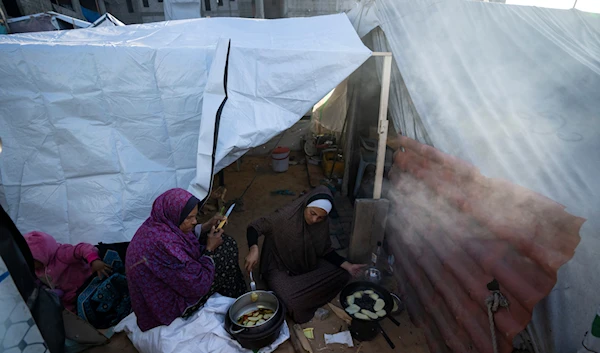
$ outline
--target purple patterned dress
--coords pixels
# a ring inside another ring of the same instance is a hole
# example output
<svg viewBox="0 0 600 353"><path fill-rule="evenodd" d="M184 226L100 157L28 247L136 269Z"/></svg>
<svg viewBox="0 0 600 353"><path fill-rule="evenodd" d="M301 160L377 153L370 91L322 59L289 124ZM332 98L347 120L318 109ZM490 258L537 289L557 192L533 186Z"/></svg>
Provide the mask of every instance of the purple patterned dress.
<svg viewBox="0 0 600 353"><path fill-rule="evenodd" d="M231 239L225 242L236 249L225 249L222 244L215 252L216 255L227 250L227 256L213 256L216 259L203 255L205 250L193 233L185 233L179 229L179 222L182 211L192 195L183 189L171 189L158 197L154 202L150 216L137 231L127 250L126 265L132 307L137 317L138 325L143 332L161 325L168 325L191 308L196 308L213 293L220 290L214 285L220 282L214 280L224 277L232 277L239 280L234 294L241 294L246 290L237 261L237 244ZM235 260L235 268L221 264L224 257L226 257L227 265ZM241 277L243 284L238 284ZM229 271L229 276L223 273Z"/></svg>

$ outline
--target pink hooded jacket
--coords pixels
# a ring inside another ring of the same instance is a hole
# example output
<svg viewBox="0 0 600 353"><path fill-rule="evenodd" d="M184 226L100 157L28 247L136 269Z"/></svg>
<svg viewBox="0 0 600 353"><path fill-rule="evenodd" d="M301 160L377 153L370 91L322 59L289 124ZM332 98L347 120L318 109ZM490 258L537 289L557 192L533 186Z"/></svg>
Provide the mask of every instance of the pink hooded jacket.
<svg viewBox="0 0 600 353"><path fill-rule="evenodd" d="M90 244L82 243L74 246L69 244L60 244L51 236L42 232L35 231L23 235L32 253L34 259L42 263L44 268L36 270L36 275L43 282L48 285L54 290L58 289L64 293L61 298L61 300L65 308L74 312L75 308L77 291L93 273L89 264L99 259L98 250Z"/></svg>

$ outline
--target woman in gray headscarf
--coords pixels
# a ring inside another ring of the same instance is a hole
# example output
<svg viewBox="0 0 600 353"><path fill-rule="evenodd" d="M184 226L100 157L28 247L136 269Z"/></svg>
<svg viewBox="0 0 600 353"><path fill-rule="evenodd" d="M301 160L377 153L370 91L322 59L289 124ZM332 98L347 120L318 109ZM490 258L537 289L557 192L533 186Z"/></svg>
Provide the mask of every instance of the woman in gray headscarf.
<svg viewBox="0 0 600 353"><path fill-rule="evenodd" d="M260 272L269 286L285 304L295 323L305 323L311 319L317 309L334 298L346 284L352 276L358 276L365 265L351 264L332 249L329 234L329 215L335 212L332 195L328 188L321 186L268 216L257 219L248 225L247 236L250 252L246 259L246 270L250 271L257 265L260 256L261 267ZM265 238L261 255L259 256L258 239L263 234Z"/></svg>

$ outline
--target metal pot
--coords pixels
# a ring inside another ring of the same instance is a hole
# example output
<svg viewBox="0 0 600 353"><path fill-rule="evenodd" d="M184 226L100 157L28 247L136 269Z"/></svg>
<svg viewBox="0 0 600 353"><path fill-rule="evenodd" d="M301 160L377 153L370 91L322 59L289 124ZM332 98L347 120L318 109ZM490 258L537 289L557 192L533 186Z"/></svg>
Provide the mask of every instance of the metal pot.
<svg viewBox="0 0 600 353"><path fill-rule="evenodd" d="M228 314L231 323L230 332L233 334L238 334L242 333L247 334L259 334L266 331L271 328L275 318L280 316L280 304L278 299L273 292L257 290L258 291L248 292L237 298L230 308ZM243 326L237 323L238 318L239 318L245 314L262 308L272 310L274 314L262 324L250 327ZM255 292L258 297L257 301L252 301L251 294Z"/></svg>
<svg viewBox="0 0 600 353"><path fill-rule="evenodd" d="M232 307L225 318L225 329L233 338L239 342L242 347L255 351L257 351L262 348L270 345L280 336L281 328L285 321L286 310L284 304L280 303L279 309L274 315L268 325L261 325L261 331L256 333L243 330L236 333L233 328L231 317L235 315L230 315Z"/></svg>
<svg viewBox="0 0 600 353"><path fill-rule="evenodd" d="M257 351L261 349L270 345L277 340L281 332L282 323L275 328L263 334L258 336L249 338L249 337L242 336L231 333L231 334L238 342L242 347L253 351Z"/></svg>

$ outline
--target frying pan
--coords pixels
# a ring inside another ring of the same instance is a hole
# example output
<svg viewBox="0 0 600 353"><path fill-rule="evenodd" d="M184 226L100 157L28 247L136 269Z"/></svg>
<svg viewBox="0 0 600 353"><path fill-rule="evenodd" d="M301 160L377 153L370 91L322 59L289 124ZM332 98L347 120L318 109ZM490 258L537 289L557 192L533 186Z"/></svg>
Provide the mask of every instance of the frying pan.
<svg viewBox="0 0 600 353"><path fill-rule="evenodd" d="M346 299L348 296L352 295L356 292L360 291L371 290L375 292L385 303L384 309L382 309L386 311L386 316L380 317L378 319L366 320L359 319L351 315L354 320L369 322L376 322L380 321L390 314L393 309L394 302L392 297L389 291L378 285L371 282L363 281L359 281L348 284L340 293L340 302L345 310L349 305Z"/></svg>
<svg viewBox="0 0 600 353"><path fill-rule="evenodd" d="M362 322L372 322L377 324L380 331L391 348L395 348L394 344L378 322L387 317L399 327L400 323L389 315L393 311L394 300L389 291L378 285L371 282L363 281L359 281L348 284L340 293L340 302L345 310L348 306L346 298L358 291L371 290L377 294L385 303L384 310L386 311L386 315L377 319L365 320L359 319L351 315L352 319Z"/></svg>

